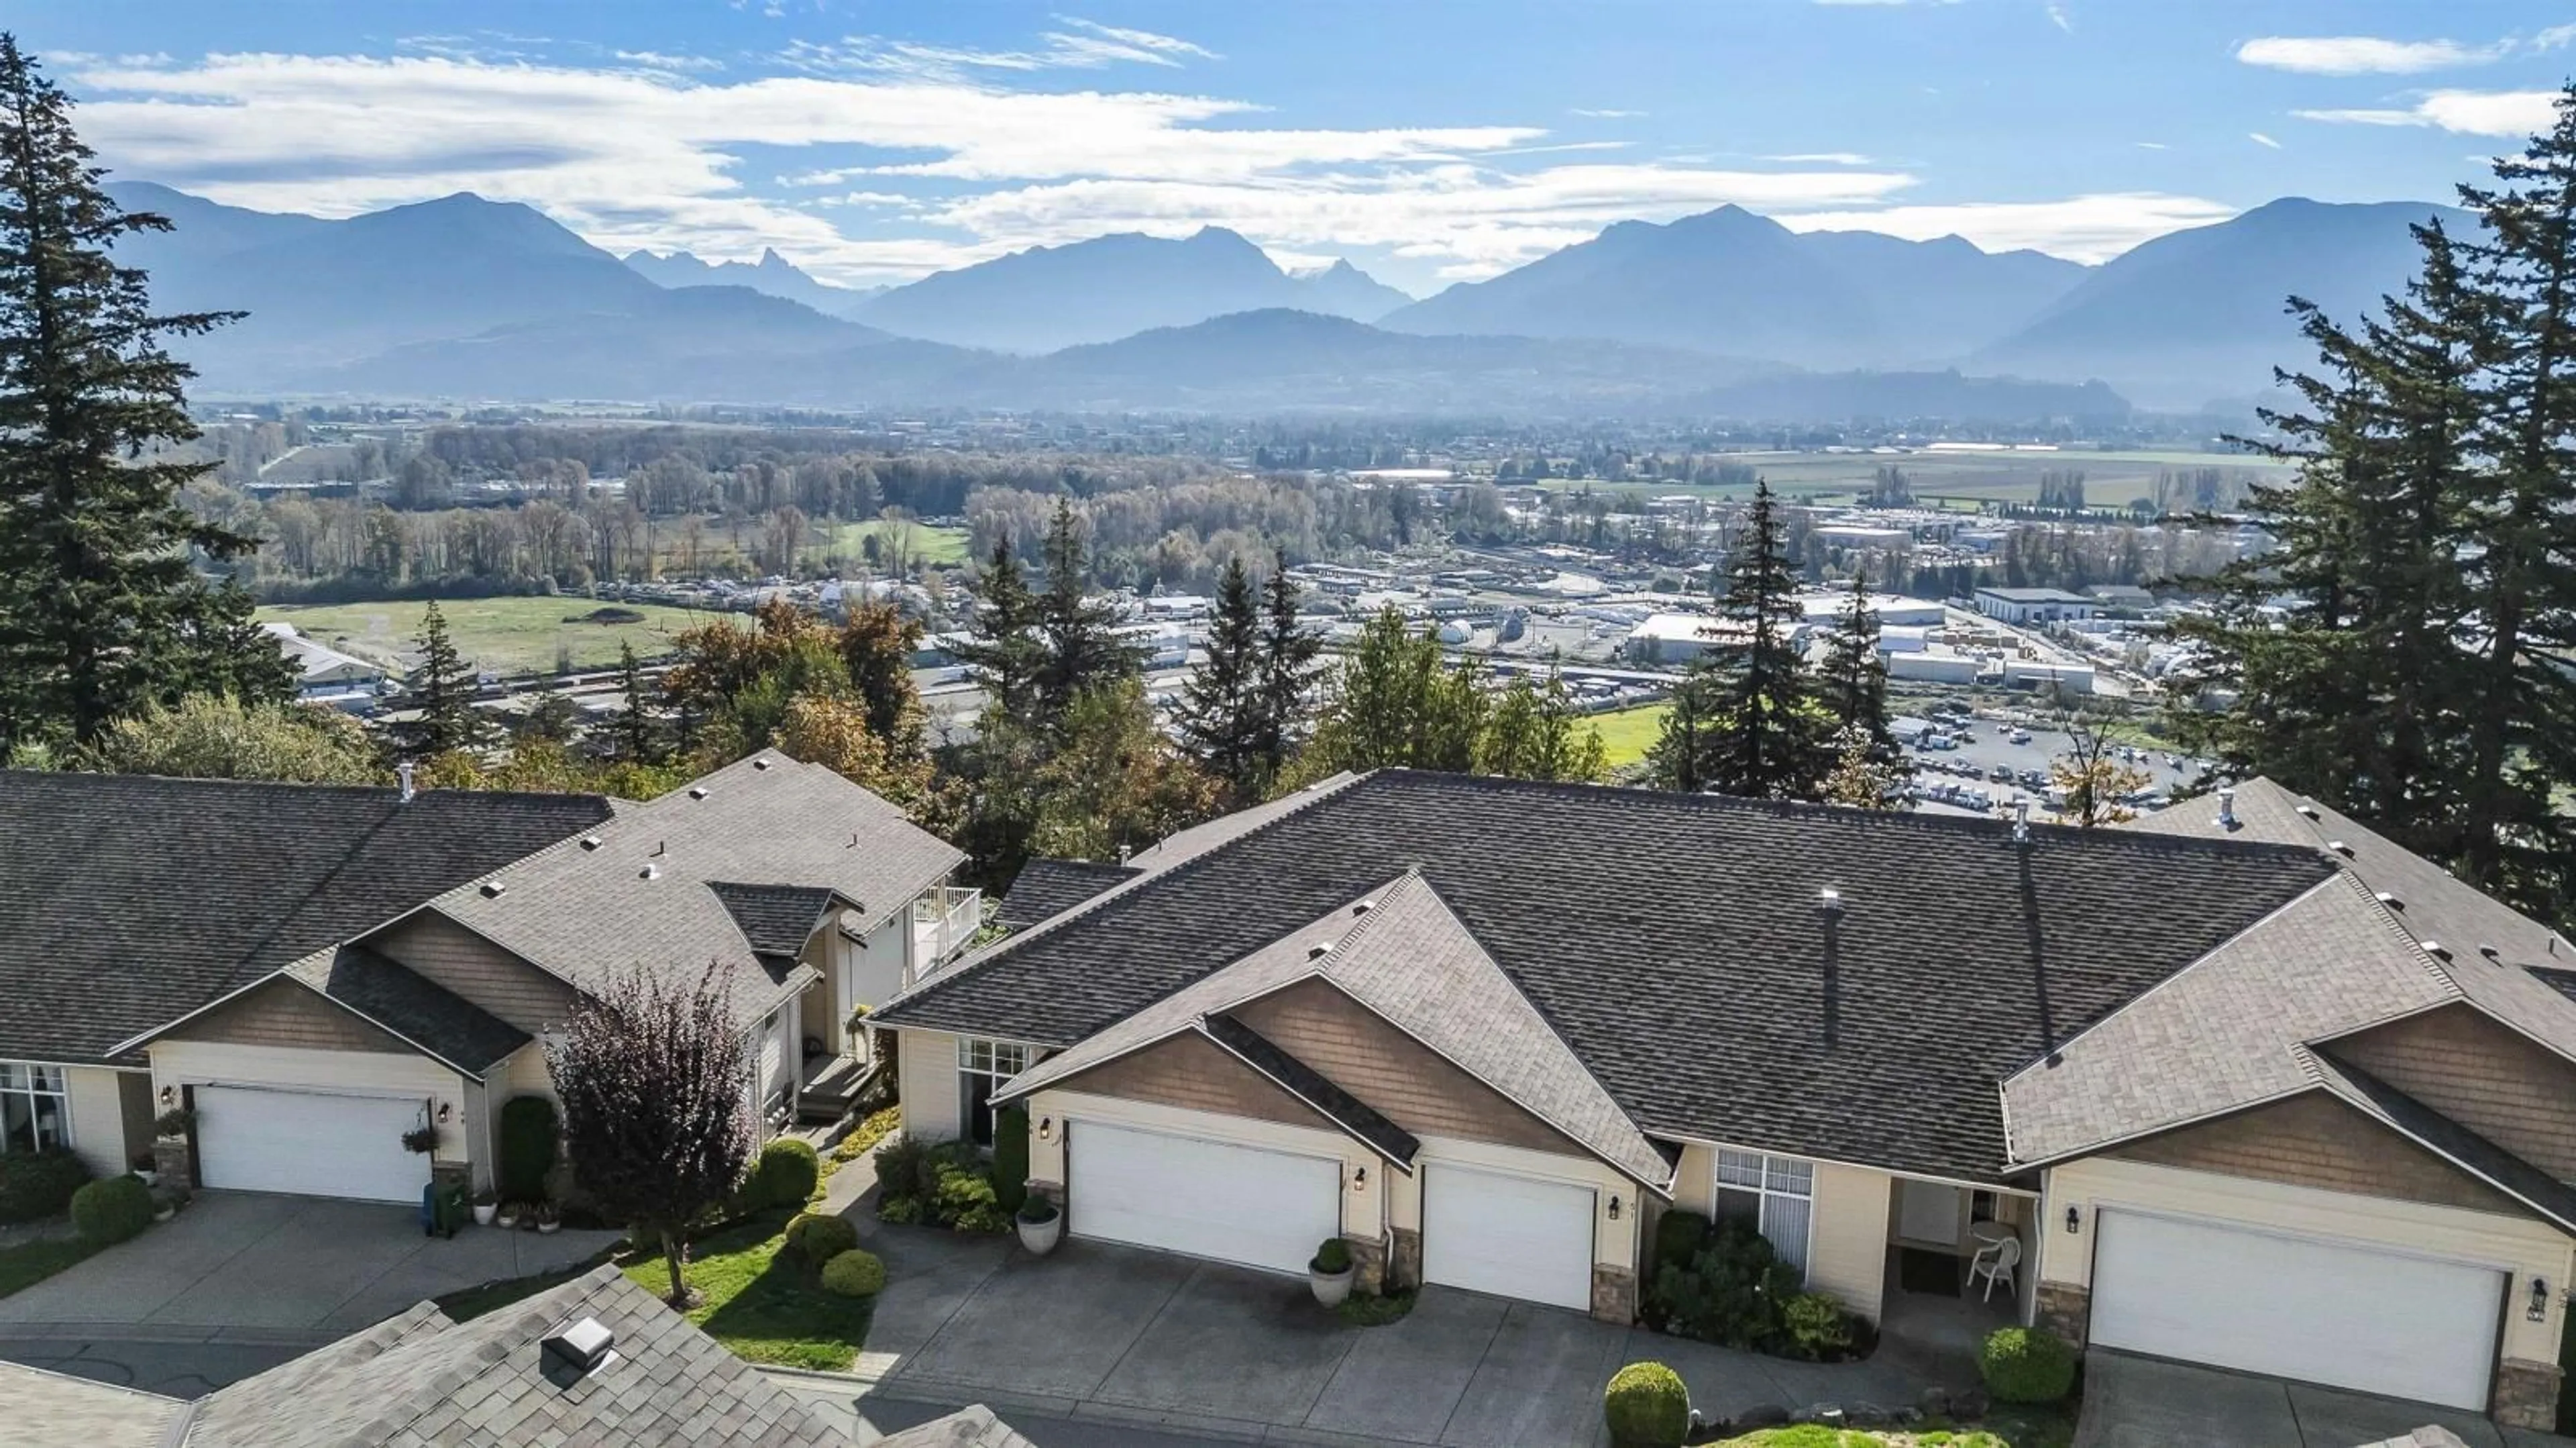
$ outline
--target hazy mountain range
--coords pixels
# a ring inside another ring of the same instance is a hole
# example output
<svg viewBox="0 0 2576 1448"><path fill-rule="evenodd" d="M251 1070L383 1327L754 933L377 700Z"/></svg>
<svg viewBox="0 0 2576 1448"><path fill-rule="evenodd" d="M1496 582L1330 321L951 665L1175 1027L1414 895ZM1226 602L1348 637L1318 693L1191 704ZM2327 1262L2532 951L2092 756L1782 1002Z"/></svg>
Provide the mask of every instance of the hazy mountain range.
<svg viewBox="0 0 2576 1448"><path fill-rule="evenodd" d="M1732 206L1667 224L1627 223L1503 275L1414 302L1348 264L1292 275L1242 236L1212 227L1182 240L1123 235L1017 253L874 293L827 285L772 252L753 264L601 251L530 207L460 195L340 220L249 212L141 182L114 185L121 203L169 215L176 231L131 237L122 252L151 271L156 303L167 310L244 309L249 319L183 346L213 392L772 402L828 406L1695 414L1791 420L1933 416L2001 422L2119 414L2129 399L2165 409L2247 399L2268 385L2271 367L2307 360L2280 303L2293 291L2348 316L2402 285L2414 262L2407 224L2445 210L2424 204L2338 205L2281 200L2217 225L2162 237L2097 268L2027 251L1989 253L1955 237L1919 243L1868 232L1802 233Z"/></svg>

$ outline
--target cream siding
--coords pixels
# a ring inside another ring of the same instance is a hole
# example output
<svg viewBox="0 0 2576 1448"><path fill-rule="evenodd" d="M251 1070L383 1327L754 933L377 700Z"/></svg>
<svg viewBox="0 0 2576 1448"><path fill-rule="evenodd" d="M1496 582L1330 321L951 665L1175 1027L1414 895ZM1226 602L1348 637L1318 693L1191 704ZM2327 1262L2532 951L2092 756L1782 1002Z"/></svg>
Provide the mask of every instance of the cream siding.
<svg viewBox="0 0 2576 1448"><path fill-rule="evenodd" d="M862 940L853 941L836 926L827 931L848 1002L873 1007L884 1004L905 987L910 967L910 904L870 930Z"/></svg>
<svg viewBox="0 0 2576 1448"><path fill-rule="evenodd" d="M2576 1242L2538 1219L2342 1192L2109 1158L2091 1158L2049 1170L2040 1225L2038 1278L2089 1289L2097 1211L2120 1208L2202 1218L2264 1230L2381 1246L2400 1253L2492 1266L2511 1273L2502 1356L2543 1363L2556 1361L2565 1307L2557 1292L2576 1268ZM2524 1310L2533 1277L2551 1284L2542 1322L2530 1322ZM2078 1212L2079 1232L2067 1233L2063 1219L2070 1205Z"/></svg>
<svg viewBox="0 0 2576 1448"><path fill-rule="evenodd" d="M1083 1122L1123 1125L1257 1148L1265 1148L1339 1160L1342 1168L1341 1229L1343 1236L1379 1242L1386 1232L1387 1168L1380 1156L1340 1132L1049 1088L1032 1094L1027 1103L1032 1119L1030 1180L1063 1186L1068 1149L1078 1153ZM910 1052L914 1033L906 1032L905 1051ZM911 1097L907 1086L906 1107L908 1123ZM954 1097L952 1065L950 1095Z"/></svg>
<svg viewBox="0 0 2576 1448"><path fill-rule="evenodd" d="M150 1140L129 1141L119 1080L128 1073L102 1067L70 1066L62 1067L66 1090L72 1151L98 1176L124 1175L136 1153L148 1149Z"/></svg>
<svg viewBox="0 0 2576 1448"><path fill-rule="evenodd" d="M898 1033L898 1081L905 1134L917 1140L951 1141L959 1136L956 1036L941 1032L907 1029Z"/></svg>
<svg viewBox="0 0 2576 1448"><path fill-rule="evenodd" d="M1879 1169L1812 1161L1814 1176L1810 1223L1808 1287L1834 1297L1849 1310L1876 1323L1883 1308L1891 1205L1897 1177ZM1674 1188L1674 1207L1714 1216L1716 1148L1692 1142L1683 1147Z"/></svg>
<svg viewBox="0 0 2576 1448"><path fill-rule="evenodd" d="M442 1127L436 1161L471 1164L482 1145L480 1133L458 1125L474 1121L467 1109L464 1078L421 1055L296 1049L164 1038L149 1046L154 1092L166 1087L176 1090L193 1085L267 1086L378 1095L412 1095L451 1108L451 1121Z"/></svg>

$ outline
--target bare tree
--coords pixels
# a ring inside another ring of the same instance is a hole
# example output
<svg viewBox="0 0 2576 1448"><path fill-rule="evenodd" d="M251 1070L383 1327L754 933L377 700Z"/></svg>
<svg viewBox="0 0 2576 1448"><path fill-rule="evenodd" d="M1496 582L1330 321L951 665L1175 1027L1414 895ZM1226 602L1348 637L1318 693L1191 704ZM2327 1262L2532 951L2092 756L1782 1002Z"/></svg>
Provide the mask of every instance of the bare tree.
<svg viewBox="0 0 2576 1448"><path fill-rule="evenodd" d="M2134 819L2135 813L2118 803L2119 797L2146 787L2152 779L2146 771L2124 761L2116 752L2120 746L2091 718L2069 711L2059 720L2068 737L2068 749L2049 764L2052 782L2065 792L2065 802L2059 812L2065 820L2087 828Z"/></svg>
<svg viewBox="0 0 2576 1448"><path fill-rule="evenodd" d="M744 1175L754 1138L748 1090L750 1068L744 1033L731 1012L729 974L714 964L691 986L637 968L602 994L582 998L560 1039L547 1048L555 1086L562 1105L566 1149L583 1186L611 1216L626 1221L637 1235L660 1241L669 1268L671 1304L685 1308L689 1296L683 1275L688 1224L726 1200Z"/></svg>

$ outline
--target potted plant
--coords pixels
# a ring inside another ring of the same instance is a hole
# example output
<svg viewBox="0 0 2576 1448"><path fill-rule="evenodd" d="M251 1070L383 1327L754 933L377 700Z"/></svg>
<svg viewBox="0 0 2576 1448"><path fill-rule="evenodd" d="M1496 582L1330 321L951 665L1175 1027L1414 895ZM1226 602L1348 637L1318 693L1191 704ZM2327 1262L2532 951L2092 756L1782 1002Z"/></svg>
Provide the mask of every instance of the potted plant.
<svg viewBox="0 0 2576 1448"><path fill-rule="evenodd" d="M167 1139L178 1139L188 1136L196 1122L196 1115L192 1108L179 1107L163 1111L155 1119L154 1126L157 1136Z"/></svg>
<svg viewBox="0 0 2576 1448"><path fill-rule="evenodd" d="M522 1208L517 1202L502 1202L498 1204L495 1223L499 1228L508 1229L517 1226Z"/></svg>
<svg viewBox="0 0 2576 1448"><path fill-rule="evenodd" d="M405 1150L418 1154L428 1154L434 1151L438 1143L438 1134L435 1127L425 1125L402 1132L401 1141Z"/></svg>
<svg viewBox="0 0 2576 1448"><path fill-rule="evenodd" d="M131 1162L131 1171L148 1189L158 1186L157 1160L152 1152L137 1152Z"/></svg>
<svg viewBox="0 0 2576 1448"><path fill-rule="evenodd" d="M1324 1239L1310 1263L1308 1272L1310 1288L1317 1302L1325 1308L1337 1308L1349 1295L1355 1271L1347 1242L1339 1237Z"/></svg>
<svg viewBox="0 0 2576 1448"><path fill-rule="evenodd" d="M1016 1214L1016 1231L1022 1246L1035 1256L1044 1256L1052 1252L1059 1243L1063 1226L1062 1215L1053 1202L1043 1195L1033 1193L1023 1203Z"/></svg>
<svg viewBox="0 0 2576 1448"><path fill-rule="evenodd" d="M534 1211L536 1230L542 1234L552 1234L560 1229L560 1212L555 1204L549 1202L539 1204Z"/></svg>
<svg viewBox="0 0 2576 1448"><path fill-rule="evenodd" d="M472 1208L473 1219L478 1226L489 1226L493 1224L498 1208L497 1194L489 1187L478 1192L473 1199Z"/></svg>

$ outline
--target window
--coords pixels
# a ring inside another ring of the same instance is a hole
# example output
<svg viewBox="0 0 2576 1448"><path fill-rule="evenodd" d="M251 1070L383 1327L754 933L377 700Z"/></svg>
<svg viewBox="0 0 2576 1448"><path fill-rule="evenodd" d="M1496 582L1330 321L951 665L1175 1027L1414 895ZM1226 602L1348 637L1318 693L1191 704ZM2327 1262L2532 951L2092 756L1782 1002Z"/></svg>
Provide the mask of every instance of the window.
<svg viewBox="0 0 2576 1448"><path fill-rule="evenodd" d="M64 1074L60 1067L0 1061L0 1152L28 1152L70 1145L68 1102Z"/></svg>
<svg viewBox="0 0 2576 1448"><path fill-rule="evenodd" d="M1720 1149L1716 1172L1717 1219L1742 1221L1755 1227L1771 1242L1782 1260L1797 1269L1803 1279L1807 1270L1813 1191L1813 1164L1802 1160Z"/></svg>
<svg viewBox="0 0 2576 1448"><path fill-rule="evenodd" d="M961 1128L973 1143L987 1147L993 1143L994 1113L990 1100L999 1085L1027 1068L1029 1051L1025 1045L972 1037L959 1037L957 1043Z"/></svg>

